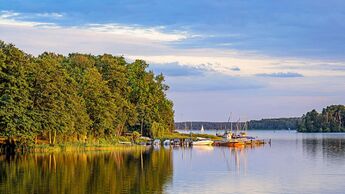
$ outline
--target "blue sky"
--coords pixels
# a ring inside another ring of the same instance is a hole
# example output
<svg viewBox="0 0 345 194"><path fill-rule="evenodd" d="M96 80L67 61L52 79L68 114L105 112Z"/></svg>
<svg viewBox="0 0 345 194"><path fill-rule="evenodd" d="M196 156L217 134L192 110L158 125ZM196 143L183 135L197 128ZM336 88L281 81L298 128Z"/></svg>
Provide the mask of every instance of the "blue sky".
<svg viewBox="0 0 345 194"><path fill-rule="evenodd" d="M208 1L204 0L174 1L68 1L64 2L50 1L0 1L0 39L13 43L27 52L36 55L46 50L66 54L70 52L82 52L96 54L108 53L125 56L129 61L139 58L147 60L151 65L151 69L158 73L163 72L170 87L168 95L175 103L175 117L177 121L188 120L207 120L222 121L227 119L229 112L233 112L234 117L245 119L257 119L269 117L299 116L313 108L319 109L326 105L345 103L345 13L345 2L338 0L321 1L315 0L268 0L264 1L256 0Z"/></svg>

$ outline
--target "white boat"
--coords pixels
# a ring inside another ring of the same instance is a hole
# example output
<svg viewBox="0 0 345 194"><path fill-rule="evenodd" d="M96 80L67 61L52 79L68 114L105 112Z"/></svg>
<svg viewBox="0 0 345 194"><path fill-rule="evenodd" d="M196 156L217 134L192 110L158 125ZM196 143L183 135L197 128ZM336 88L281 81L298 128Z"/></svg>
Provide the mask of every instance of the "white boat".
<svg viewBox="0 0 345 194"><path fill-rule="evenodd" d="M202 132L204 132L204 129L203 124L200 130Z"/></svg>
<svg viewBox="0 0 345 194"><path fill-rule="evenodd" d="M167 140L163 141L163 145L170 145L170 141L171 142L168 138Z"/></svg>
<svg viewBox="0 0 345 194"><path fill-rule="evenodd" d="M153 142L153 145L158 146L162 145L161 144L161 141L159 139L155 139Z"/></svg>
<svg viewBox="0 0 345 194"><path fill-rule="evenodd" d="M197 140L192 142L193 147L194 146L199 145L212 145L213 143L213 141L209 139L205 138L202 138L198 137Z"/></svg>

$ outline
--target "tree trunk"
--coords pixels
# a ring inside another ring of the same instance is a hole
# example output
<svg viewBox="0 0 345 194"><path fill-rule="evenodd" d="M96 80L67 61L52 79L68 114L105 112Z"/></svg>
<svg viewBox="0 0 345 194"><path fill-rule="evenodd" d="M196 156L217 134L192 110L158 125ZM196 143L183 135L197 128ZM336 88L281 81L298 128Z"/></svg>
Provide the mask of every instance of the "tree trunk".
<svg viewBox="0 0 345 194"><path fill-rule="evenodd" d="M54 130L53 143L53 145L55 145L56 139L56 130Z"/></svg>
<svg viewBox="0 0 345 194"><path fill-rule="evenodd" d="M49 144L52 144L51 131L49 131Z"/></svg>
<svg viewBox="0 0 345 194"><path fill-rule="evenodd" d="M143 137L143 123L144 119L142 117L141 124L141 134Z"/></svg>

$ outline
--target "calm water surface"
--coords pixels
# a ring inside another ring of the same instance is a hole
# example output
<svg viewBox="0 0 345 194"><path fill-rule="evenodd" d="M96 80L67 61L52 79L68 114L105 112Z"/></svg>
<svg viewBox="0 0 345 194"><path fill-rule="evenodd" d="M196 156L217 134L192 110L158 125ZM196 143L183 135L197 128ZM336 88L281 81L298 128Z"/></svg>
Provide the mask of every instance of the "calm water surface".
<svg viewBox="0 0 345 194"><path fill-rule="evenodd" d="M272 144L259 147L237 149L221 147L167 148L141 150L104 152L88 152L49 154L31 154L11 156L0 156L0 194L15 193L47 193L51 194L70 193L90 193L94 194L101 193L308 193L345 193L345 134L303 134L292 131L250 131L250 135L272 140Z"/></svg>

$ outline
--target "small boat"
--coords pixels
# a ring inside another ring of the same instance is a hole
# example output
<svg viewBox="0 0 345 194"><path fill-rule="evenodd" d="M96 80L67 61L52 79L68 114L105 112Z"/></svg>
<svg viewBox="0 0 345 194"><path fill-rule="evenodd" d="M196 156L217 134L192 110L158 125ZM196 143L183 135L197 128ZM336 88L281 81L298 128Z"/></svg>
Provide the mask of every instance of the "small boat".
<svg viewBox="0 0 345 194"><path fill-rule="evenodd" d="M185 146L190 146L193 142L193 140L189 138L188 138L184 140L183 143Z"/></svg>
<svg viewBox="0 0 345 194"><path fill-rule="evenodd" d="M213 143L213 141L209 139L205 138L202 138L198 137L197 140L192 142L193 147L194 146L199 145L212 145Z"/></svg>
<svg viewBox="0 0 345 194"><path fill-rule="evenodd" d="M200 130L202 132L204 132L204 129L203 124Z"/></svg>
<svg viewBox="0 0 345 194"><path fill-rule="evenodd" d="M217 132L216 135L218 137L223 137L223 134Z"/></svg>
<svg viewBox="0 0 345 194"><path fill-rule="evenodd" d="M232 147L243 147L245 144L245 142L233 139L232 140L220 141L215 142L214 145L217 146Z"/></svg>
<svg viewBox="0 0 345 194"><path fill-rule="evenodd" d="M161 144L161 140L160 139L156 139L153 141L153 145L156 146L160 146Z"/></svg>
<svg viewBox="0 0 345 194"><path fill-rule="evenodd" d="M172 145L176 146L180 146L181 144L181 140L176 138L177 139L173 139L171 142Z"/></svg>
<svg viewBox="0 0 345 194"><path fill-rule="evenodd" d="M170 145L171 141L169 139L165 139L167 140L163 141L163 145L167 145L166 146Z"/></svg>

